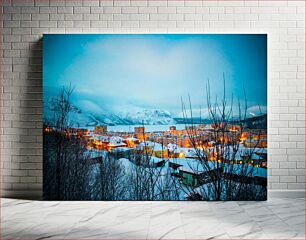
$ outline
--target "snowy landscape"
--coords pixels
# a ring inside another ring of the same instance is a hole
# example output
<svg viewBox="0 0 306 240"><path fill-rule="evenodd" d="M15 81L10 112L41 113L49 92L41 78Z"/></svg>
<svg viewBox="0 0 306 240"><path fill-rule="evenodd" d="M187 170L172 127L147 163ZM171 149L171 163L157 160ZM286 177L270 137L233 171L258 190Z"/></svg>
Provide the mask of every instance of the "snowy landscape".
<svg viewBox="0 0 306 240"><path fill-rule="evenodd" d="M44 35L44 103L43 108L44 126L44 198L50 200L267 200L267 126L266 71L266 35L141 35L55 35ZM244 54L237 58L237 50L253 52L252 60ZM63 43L69 40L74 44L63 51ZM64 54L60 59L54 54L55 50ZM203 80L203 76L207 76L208 80Z"/></svg>

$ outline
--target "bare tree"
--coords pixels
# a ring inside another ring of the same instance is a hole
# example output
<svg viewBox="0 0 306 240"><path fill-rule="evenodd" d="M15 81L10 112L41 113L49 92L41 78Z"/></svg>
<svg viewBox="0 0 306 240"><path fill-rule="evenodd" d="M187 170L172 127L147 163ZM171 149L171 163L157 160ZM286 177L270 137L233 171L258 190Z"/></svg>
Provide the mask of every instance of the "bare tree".
<svg viewBox="0 0 306 240"><path fill-rule="evenodd" d="M62 200L67 199L71 200L76 199L82 199L86 198L86 175L88 172L88 162L84 154L86 150L85 145L79 137L71 132L71 127L70 114L76 109L71 102L71 98L74 88L70 85L67 87L62 87L60 90L58 95L52 99L48 106L48 107L52 114L51 118L44 122L44 197L48 199L55 199Z"/></svg>
<svg viewBox="0 0 306 240"><path fill-rule="evenodd" d="M120 163L120 161L107 153L106 152L102 158L98 168L98 175L97 175L94 189L93 194L93 200L125 200L126 192L126 183L124 179L125 177L124 167Z"/></svg>
<svg viewBox="0 0 306 240"><path fill-rule="evenodd" d="M164 152L166 149L162 140L161 147L160 156L158 156L159 162L153 161L157 159L154 155L154 150L156 146L157 142L152 142L150 146L149 141L146 140L145 133L143 133L143 149L133 154L130 159L134 164L128 174L129 192L129 199L134 200L179 200L178 186L177 179L171 176L171 171L165 166L167 161L164 157Z"/></svg>
<svg viewBox="0 0 306 240"><path fill-rule="evenodd" d="M252 158L256 151L260 140L261 130L256 130L257 142L251 147L246 149L241 147L241 142L242 136L246 129L244 129L244 123L247 119L247 100L245 90L243 87L244 97L244 106L242 107L238 97L238 114L234 116L233 105L233 97L232 95L229 104L226 97L225 78L223 74L224 87L222 99L219 102L217 98L212 102L209 80L206 87L207 103L207 109L212 128L205 132L199 130L194 122L192 122L193 116L193 108L191 102L190 96L188 96L188 108L182 100L182 109L185 120L191 118L191 124L186 124L187 133L196 156L195 157L203 169L201 174L197 175L198 181L203 185L199 186L182 186L188 196L197 196L198 199L217 200L239 200L260 199L265 199L266 187L264 181L258 181L254 176L255 170ZM213 145L209 147L206 143L208 138L213 141ZM232 125L235 121L235 126Z"/></svg>

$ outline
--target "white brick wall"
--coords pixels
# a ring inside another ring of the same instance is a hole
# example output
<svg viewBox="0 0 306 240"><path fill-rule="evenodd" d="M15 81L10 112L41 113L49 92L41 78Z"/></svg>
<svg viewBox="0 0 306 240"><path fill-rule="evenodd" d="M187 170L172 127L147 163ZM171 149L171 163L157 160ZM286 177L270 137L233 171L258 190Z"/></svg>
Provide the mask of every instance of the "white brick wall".
<svg viewBox="0 0 306 240"><path fill-rule="evenodd" d="M21 190L41 194L42 182L42 65L41 37L43 33L125 33L129 32L136 33L148 32L165 33L193 32L204 33L268 33L269 43L269 78L268 82L269 118L269 190L305 190L305 184L305 66L305 10L304 1L202 1L197 0L187 1L180 0L176 1L112 0L57 1L53 0L2 0L3 28L1 54L3 54L2 75L2 86L1 90L3 107L1 113L1 146L2 192L3 196L15 196Z"/></svg>

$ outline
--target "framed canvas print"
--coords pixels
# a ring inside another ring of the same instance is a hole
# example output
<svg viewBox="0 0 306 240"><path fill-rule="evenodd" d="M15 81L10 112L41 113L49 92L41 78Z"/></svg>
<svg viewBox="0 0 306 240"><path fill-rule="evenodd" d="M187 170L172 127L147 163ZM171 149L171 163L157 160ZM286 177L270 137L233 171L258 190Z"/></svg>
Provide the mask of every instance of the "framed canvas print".
<svg viewBox="0 0 306 240"><path fill-rule="evenodd" d="M261 34L44 34L43 39L43 183L44 199L49 200L196 200L267 200L267 34Z"/></svg>

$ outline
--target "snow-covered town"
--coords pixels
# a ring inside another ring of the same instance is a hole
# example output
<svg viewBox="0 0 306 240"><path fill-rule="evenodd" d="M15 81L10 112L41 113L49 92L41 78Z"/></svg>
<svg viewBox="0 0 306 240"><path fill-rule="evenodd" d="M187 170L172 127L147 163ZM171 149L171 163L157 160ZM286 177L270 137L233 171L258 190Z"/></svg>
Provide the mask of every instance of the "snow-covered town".
<svg viewBox="0 0 306 240"><path fill-rule="evenodd" d="M69 44L64 48L71 51L69 58L57 59L52 51L45 60L52 59L49 64L44 64L43 107L43 118L44 198L51 200L246 200L265 200L267 196L267 88L266 47L265 36L251 36L247 37L222 35L182 34L141 35L121 36L116 34L107 36L70 37L82 47L71 50ZM244 42L238 47L258 46L262 51L255 51L261 56L253 61L244 49L238 53L236 40ZM53 36L49 36L43 46L48 46L48 41L53 41ZM241 52L245 58L241 61L238 56Z"/></svg>
<svg viewBox="0 0 306 240"><path fill-rule="evenodd" d="M129 152L131 151L140 153L146 151L153 157L162 159L181 158L196 158L198 150L206 153L209 161L214 161L218 160L213 155L214 150L220 142L225 143L230 147L230 132L234 134L239 131L239 126L232 125L228 127L228 133L224 139L213 140L213 134L214 128L213 124L204 125L199 123L193 130L191 126L186 126L186 129L180 130L176 130L176 126L170 126L168 131L160 131L146 132L144 127L135 127L133 132L107 132L107 126L96 126L94 130L80 129L72 129L72 133L79 135L87 140L87 148L94 152L98 150L116 152ZM239 149L236 154L235 159L238 164L244 162L243 156L252 149L253 153L251 158L253 164L257 167L267 168L267 159L265 155L267 154L267 133L263 131L259 134L256 131L249 131L242 132L239 143L233 143L239 145Z"/></svg>
<svg viewBox="0 0 306 240"><path fill-rule="evenodd" d="M192 198L200 191L202 191L214 180L210 176L217 173L222 170L225 174L224 178L233 179L238 182L242 180L260 186L265 186L267 179L267 133L262 130L246 130L242 132L239 125L230 125L226 126L226 134L216 139L214 135L216 128L220 127L213 124L198 124L196 125L186 125L184 129L177 130L175 125L171 126L165 131L153 131L147 132L144 126L135 126L133 131L121 132L123 131L108 131L107 125L95 126L92 130L84 128L71 128L65 132L67 136L76 136L83 144L87 149L85 153L90 164L93 168L98 169L105 159L110 158L116 161L123 168L126 175L132 172L135 167L141 167L150 170L155 177L166 178L174 178L184 190L179 193L178 199L185 200ZM54 129L46 128L44 133L51 133ZM91 179L96 173L100 170L96 170Z"/></svg>

